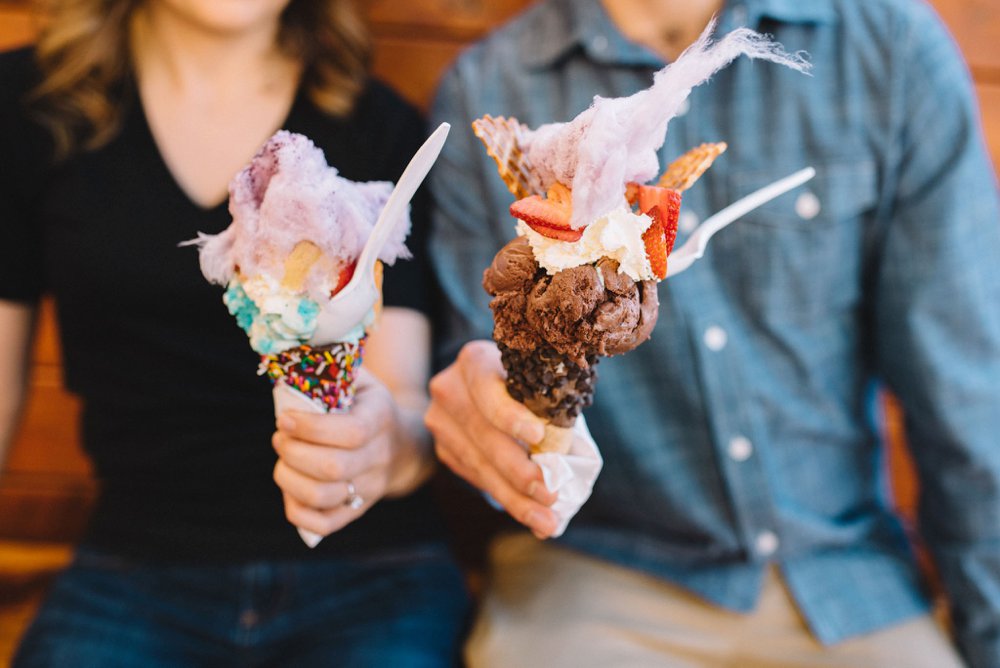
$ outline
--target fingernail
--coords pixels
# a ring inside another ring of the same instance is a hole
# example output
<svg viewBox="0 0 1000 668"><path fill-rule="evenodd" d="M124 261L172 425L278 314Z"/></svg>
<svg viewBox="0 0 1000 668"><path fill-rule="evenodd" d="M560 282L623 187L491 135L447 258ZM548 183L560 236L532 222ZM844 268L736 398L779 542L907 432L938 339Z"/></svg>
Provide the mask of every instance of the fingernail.
<svg viewBox="0 0 1000 668"><path fill-rule="evenodd" d="M525 421L519 422L515 430L515 434L517 438L530 444L536 444L542 441L544 437L544 428L535 421Z"/></svg>
<svg viewBox="0 0 1000 668"><path fill-rule="evenodd" d="M555 528L553 519L543 512L536 510L531 510L528 516L528 525L536 535L540 534L549 535L553 532Z"/></svg>
<svg viewBox="0 0 1000 668"><path fill-rule="evenodd" d="M529 497L544 505L551 505L552 502L550 493L542 482L537 480L532 480L529 484L527 491Z"/></svg>
<svg viewBox="0 0 1000 668"><path fill-rule="evenodd" d="M296 424L294 419L286 413L284 413L279 416L278 421L278 425L279 429L290 431L294 429Z"/></svg>

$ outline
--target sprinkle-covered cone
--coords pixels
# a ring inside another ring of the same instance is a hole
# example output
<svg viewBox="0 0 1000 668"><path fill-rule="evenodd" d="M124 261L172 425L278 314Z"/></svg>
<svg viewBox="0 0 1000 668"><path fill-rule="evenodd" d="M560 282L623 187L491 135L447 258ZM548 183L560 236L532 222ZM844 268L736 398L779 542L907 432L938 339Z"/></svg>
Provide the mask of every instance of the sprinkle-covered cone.
<svg viewBox="0 0 1000 668"><path fill-rule="evenodd" d="M265 374L275 383L283 383L296 390L312 401L323 412L348 410L354 401L356 377L362 363L366 337L362 337L358 342L348 341L313 347L305 344L273 355L262 356L259 374Z"/></svg>
<svg viewBox="0 0 1000 668"><path fill-rule="evenodd" d="M532 446L532 453L547 452L567 453L571 445L573 426L581 411L592 403L597 376L596 365L599 359L596 354L586 355L586 366L579 365L571 357L561 354L548 346L528 352L512 349L498 342L502 362L507 373L506 386L511 397L525 405L536 415L547 421L543 442Z"/></svg>

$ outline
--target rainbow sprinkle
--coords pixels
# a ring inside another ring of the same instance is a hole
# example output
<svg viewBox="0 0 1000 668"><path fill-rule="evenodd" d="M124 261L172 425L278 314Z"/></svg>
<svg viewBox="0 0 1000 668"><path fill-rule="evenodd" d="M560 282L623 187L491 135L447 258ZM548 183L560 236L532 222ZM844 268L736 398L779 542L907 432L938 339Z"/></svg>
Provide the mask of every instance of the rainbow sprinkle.
<svg viewBox="0 0 1000 668"><path fill-rule="evenodd" d="M347 410L353 402L355 391L355 378L361 366L366 336L355 342L340 342L316 348L304 344L276 354L262 355L258 374L268 376L273 383L280 380L313 399L320 401L331 411Z"/></svg>

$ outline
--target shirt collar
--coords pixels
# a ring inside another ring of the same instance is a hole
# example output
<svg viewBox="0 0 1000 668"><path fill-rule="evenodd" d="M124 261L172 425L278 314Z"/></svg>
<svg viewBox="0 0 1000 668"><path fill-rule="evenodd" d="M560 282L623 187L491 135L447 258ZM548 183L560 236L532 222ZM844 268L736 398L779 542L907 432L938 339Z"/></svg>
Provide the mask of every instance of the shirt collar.
<svg viewBox="0 0 1000 668"><path fill-rule="evenodd" d="M659 67L665 65L659 56L642 46L629 41L620 33L607 14L599 0L551 0L530 17L533 21L521 35L520 51L522 63L529 68L544 68L550 66L576 48L581 48L593 61L610 64ZM828 3L820 0L728 0L720 20L719 30L727 31L743 25L754 27L764 18L792 24L825 23L834 19L834 12Z"/></svg>

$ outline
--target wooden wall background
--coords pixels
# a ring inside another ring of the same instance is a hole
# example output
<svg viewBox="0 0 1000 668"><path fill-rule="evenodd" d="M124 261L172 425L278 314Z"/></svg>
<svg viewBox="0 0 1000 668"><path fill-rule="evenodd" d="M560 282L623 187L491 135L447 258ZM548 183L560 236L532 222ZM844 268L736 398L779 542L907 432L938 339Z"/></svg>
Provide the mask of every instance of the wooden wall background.
<svg viewBox="0 0 1000 668"><path fill-rule="evenodd" d="M52 324L51 310L47 304L41 315L39 331L33 355L33 373L25 417L0 481L0 540L70 542L79 534L95 490L89 466L79 449L76 426L79 404L62 389L57 334ZM377 38L376 71L416 104L426 107L441 71L465 45L531 3L526 0L364 0L364 6ZM1000 4L997 0L936 0L932 2L951 28L969 63L977 86L988 141L995 165L1000 165ZM0 0L0 49L30 43L39 23L30 0ZM892 471L904 511L912 508L916 487L906 461L895 454ZM890 402L887 409L890 418L897 413Z"/></svg>

